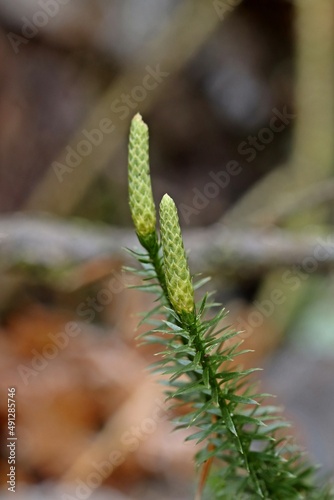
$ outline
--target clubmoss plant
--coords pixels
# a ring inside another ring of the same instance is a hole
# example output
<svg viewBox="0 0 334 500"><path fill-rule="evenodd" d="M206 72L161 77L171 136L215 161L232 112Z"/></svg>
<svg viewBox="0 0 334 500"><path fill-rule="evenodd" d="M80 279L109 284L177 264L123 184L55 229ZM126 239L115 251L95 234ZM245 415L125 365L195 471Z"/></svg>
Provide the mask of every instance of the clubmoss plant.
<svg viewBox="0 0 334 500"><path fill-rule="evenodd" d="M157 294L157 306L143 316L142 321L155 327L142 336L143 342L161 345L160 360L153 365L153 369L169 376L169 382L166 392L167 398L173 401L175 408L183 407L182 415L175 422L176 428L189 428L194 430L187 440L196 440L202 447L195 457L196 464L202 471L197 499L206 481L205 495L208 499L273 500L306 499L334 499L328 488L323 489L316 485L314 477L316 468L308 463L302 452L283 432L288 425L277 408L266 403L267 395L254 393L254 388L248 377L256 368L248 370L236 369L234 359L247 351L241 349L240 333L229 327L221 327L221 322L227 316L224 308L214 313L218 305L212 301L208 293L196 304L193 290L199 288L208 280L193 282L189 269L175 203L167 194L160 203L160 236L156 228L156 211L153 199L149 168L148 127L137 114L132 120L129 145L129 194L131 214L143 252L129 251L139 261L141 268L126 268L143 277L144 284L138 288Z"/></svg>

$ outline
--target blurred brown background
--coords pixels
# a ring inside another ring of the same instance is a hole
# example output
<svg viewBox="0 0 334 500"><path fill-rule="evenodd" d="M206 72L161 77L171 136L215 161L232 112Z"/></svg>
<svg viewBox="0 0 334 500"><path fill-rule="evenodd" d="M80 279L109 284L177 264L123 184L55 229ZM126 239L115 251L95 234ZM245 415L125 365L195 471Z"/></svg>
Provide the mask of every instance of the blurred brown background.
<svg viewBox="0 0 334 500"><path fill-rule="evenodd" d="M333 394L334 358L333 272L334 254L333 204L334 62L334 1L234 0L185 1L165 0L17 0L0 4L0 260L2 285L0 289L1 396L0 417L2 431L0 467L4 499L7 479L7 387L15 387L17 404L17 498L40 498L191 499L194 491L193 450L182 433L173 433L161 388L145 370L154 357L154 350L136 347L137 313L150 306L150 298L125 288L134 279L121 271L128 258L121 247L135 245L127 201L127 138L130 119L139 111L150 126L152 179L157 203L166 191L178 204L193 272L211 273L218 297L230 311L230 321L244 331L245 344L256 351L241 361L265 367L261 382L267 391L278 395L298 439L330 475L334 469Z"/></svg>

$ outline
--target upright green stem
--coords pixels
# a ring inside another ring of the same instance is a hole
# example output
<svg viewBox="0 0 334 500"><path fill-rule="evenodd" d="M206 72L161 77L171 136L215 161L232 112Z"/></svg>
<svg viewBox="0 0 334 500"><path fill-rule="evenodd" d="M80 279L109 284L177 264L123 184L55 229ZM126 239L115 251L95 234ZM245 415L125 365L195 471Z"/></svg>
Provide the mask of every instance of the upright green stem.
<svg viewBox="0 0 334 500"><path fill-rule="evenodd" d="M233 417L228 408L227 403L221 388L218 383L215 372L210 361L210 356L202 339L199 330L199 325L195 313L193 316L193 321L188 325L182 325L187 329L195 347L196 351L200 353L200 364L204 373L206 370L208 373L208 381L210 388L212 400L220 409L223 422L235 441L239 453L240 453L246 470L250 475L253 481L255 489L261 498L265 498L257 476L256 472L249 462L248 457L248 450L245 450L240 439Z"/></svg>
<svg viewBox="0 0 334 500"><path fill-rule="evenodd" d="M163 266L163 262L162 258L160 254L160 244L154 252L149 252L149 256L153 267L155 271L158 282L162 290L164 296L166 300L169 307L173 307L172 306L169 299L167 287L165 277Z"/></svg>

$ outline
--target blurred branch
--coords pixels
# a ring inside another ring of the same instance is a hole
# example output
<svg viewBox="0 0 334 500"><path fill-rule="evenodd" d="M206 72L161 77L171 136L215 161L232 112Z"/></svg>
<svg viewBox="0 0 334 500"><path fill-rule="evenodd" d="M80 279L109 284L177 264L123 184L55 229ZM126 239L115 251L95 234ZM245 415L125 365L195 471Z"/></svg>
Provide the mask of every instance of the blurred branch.
<svg viewBox="0 0 334 500"><path fill-rule="evenodd" d="M225 213L221 219L221 223L233 226L242 226L246 227L253 224L253 218L260 213L265 213L273 204L278 205L277 197L292 196L294 195L291 183L291 164L288 162L280 166L258 181L255 185L248 189L246 193Z"/></svg>
<svg viewBox="0 0 334 500"><path fill-rule="evenodd" d="M307 187L307 188L296 192L292 194L283 194L281 198L276 201L264 211L264 210L255 211L252 215L251 222L262 227L270 225L278 224L285 221L288 217L309 209L315 208L319 206L334 200L334 179L330 179Z"/></svg>
<svg viewBox="0 0 334 500"><path fill-rule="evenodd" d="M236 270L255 275L267 269L284 266L303 265L307 268L311 261L316 261L316 270L328 270L334 266L334 234L320 235L296 234L287 230L269 230L265 232L257 229L244 230L232 229L215 224L207 228L197 228L185 230L185 246L192 249L189 255L190 263L194 272L201 270L225 274ZM0 218L0 231L3 235L0 245L0 260L3 271L19 264L24 264L49 268L69 266L91 259L109 257L126 258L123 248L138 246L133 230L102 226L98 228L94 225L66 222L48 217L31 218L22 214Z"/></svg>

